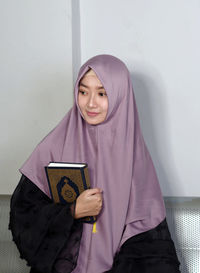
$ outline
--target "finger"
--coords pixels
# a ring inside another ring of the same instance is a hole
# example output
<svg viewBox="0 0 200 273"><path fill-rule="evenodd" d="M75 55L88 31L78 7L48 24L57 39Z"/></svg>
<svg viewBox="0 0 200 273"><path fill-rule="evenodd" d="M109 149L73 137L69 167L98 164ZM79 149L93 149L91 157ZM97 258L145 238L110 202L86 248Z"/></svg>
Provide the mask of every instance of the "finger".
<svg viewBox="0 0 200 273"><path fill-rule="evenodd" d="M97 193L94 195L97 199L102 200L102 194L101 193Z"/></svg>
<svg viewBox="0 0 200 273"><path fill-rule="evenodd" d="M91 195L96 194L101 192L102 190L99 188L94 188L92 189L91 189L87 192Z"/></svg>

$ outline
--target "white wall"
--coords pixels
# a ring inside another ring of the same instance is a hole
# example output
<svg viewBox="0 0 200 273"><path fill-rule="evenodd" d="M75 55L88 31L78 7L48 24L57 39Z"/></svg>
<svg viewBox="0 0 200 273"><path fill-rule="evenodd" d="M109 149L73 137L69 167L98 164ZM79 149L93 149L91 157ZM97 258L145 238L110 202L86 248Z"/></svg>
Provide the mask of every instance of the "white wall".
<svg viewBox="0 0 200 273"><path fill-rule="evenodd" d="M112 54L122 59L127 65L131 73L137 103L144 137L153 159L164 196L200 196L199 178L200 174L200 147L199 143L200 135L200 92L199 72L200 68L200 37L199 33L200 21L200 6L198 0L165 0L160 1L154 0L147 1L143 0L82 0L80 2L81 64L92 56L103 53Z"/></svg>
<svg viewBox="0 0 200 273"><path fill-rule="evenodd" d="M59 0L18 0L0 1L0 31L1 35L0 50L0 117L1 121L0 154L0 159L1 187L0 194L7 194L12 193L20 177L18 170L30 154L36 145L62 118L71 106L73 98L72 71L71 5L71 1Z"/></svg>

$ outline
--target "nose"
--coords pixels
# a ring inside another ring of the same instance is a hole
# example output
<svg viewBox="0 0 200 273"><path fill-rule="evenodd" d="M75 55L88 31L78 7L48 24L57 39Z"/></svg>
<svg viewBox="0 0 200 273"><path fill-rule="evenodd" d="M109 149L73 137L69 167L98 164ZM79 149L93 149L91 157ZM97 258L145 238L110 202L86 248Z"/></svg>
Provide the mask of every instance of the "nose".
<svg viewBox="0 0 200 273"><path fill-rule="evenodd" d="M92 93L89 97L88 102L88 107L93 108L91 107L96 107L97 106L96 99L95 95L93 94Z"/></svg>

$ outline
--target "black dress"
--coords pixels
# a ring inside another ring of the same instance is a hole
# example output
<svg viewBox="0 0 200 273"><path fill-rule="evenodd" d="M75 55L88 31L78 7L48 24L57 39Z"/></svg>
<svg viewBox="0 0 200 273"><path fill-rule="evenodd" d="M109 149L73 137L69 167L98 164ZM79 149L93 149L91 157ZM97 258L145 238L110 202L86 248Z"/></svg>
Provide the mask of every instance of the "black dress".
<svg viewBox="0 0 200 273"><path fill-rule="evenodd" d="M64 265L65 273L70 273L76 267L83 227L83 223L81 219L74 219L70 205L55 204L33 183L29 180L26 176L22 175L21 179L12 196L11 201L10 219L9 228L13 234L13 239L17 246L20 253L20 257L26 260L31 269L30 273L64 273L59 270L60 264ZM166 219L155 228L129 238L121 247L119 253L115 255L112 268L105 273L180 273L179 268L179 262L177 258L176 251L168 229Z"/></svg>

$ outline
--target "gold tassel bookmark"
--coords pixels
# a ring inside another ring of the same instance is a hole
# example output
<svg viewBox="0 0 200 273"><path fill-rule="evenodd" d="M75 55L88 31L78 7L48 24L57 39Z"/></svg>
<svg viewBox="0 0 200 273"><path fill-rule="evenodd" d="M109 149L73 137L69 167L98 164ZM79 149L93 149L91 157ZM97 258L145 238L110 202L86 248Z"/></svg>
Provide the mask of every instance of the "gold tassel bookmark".
<svg viewBox="0 0 200 273"><path fill-rule="evenodd" d="M92 231L93 233L97 233L96 225L96 221L93 225L93 230Z"/></svg>

